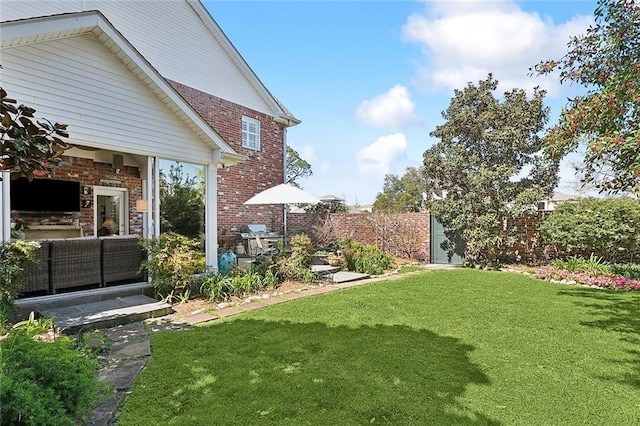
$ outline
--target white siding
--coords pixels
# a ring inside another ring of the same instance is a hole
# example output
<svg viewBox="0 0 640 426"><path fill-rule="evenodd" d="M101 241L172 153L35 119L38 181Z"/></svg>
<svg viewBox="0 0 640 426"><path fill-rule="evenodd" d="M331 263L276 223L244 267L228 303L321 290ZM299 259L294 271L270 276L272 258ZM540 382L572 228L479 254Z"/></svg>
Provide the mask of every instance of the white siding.
<svg viewBox="0 0 640 426"><path fill-rule="evenodd" d="M86 35L6 49L2 49L2 84L12 98L37 109L37 116L68 124L71 139L79 144L135 154L156 155L165 158L204 164L213 159L213 150L195 135L143 84L109 51L94 36Z"/></svg>
<svg viewBox="0 0 640 426"><path fill-rule="evenodd" d="M164 77L230 101L270 115L275 113L238 66L211 33L186 0L143 1L57 0L1 0L0 5L0 15L3 21L56 14L82 11L99 10Z"/></svg>

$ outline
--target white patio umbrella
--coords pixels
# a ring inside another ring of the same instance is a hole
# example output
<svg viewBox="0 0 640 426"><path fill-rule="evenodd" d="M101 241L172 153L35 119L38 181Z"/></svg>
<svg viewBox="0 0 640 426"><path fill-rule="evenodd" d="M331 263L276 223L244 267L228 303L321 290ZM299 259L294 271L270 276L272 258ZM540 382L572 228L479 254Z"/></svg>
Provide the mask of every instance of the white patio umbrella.
<svg viewBox="0 0 640 426"><path fill-rule="evenodd" d="M287 207L291 204L316 204L321 203L319 199L311 194L301 189L289 184L281 184L265 190L252 197L243 204L248 205L267 205L280 204L284 205L284 237L286 242L287 230Z"/></svg>

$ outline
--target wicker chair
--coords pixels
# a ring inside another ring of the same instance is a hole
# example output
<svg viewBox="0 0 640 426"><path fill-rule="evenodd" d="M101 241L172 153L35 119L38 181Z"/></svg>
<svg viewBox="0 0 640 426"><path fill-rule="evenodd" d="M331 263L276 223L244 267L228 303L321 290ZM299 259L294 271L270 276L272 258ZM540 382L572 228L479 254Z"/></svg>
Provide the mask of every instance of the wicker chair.
<svg viewBox="0 0 640 426"><path fill-rule="evenodd" d="M140 245L140 238L136 237L105 237L100 239L102 243L102 285L105 286L110 283L125 281L144 281L144 275L140 270L141 263L146 257L146 252Z"/></svg>
<svg viewBox="0 0 640 426"><path fill-rule="evenodd" d="M51 287L52 293L59 289L97 284L101 284L101 241L96 238L78 238L74 239L55 240L51 241L50 252L51 262L50 260Z"/></svg>
<svg viewBox="0 0 640 426"><path fill-rule="evenodd" d="M26 282L22 292L26 293L47 290L45 291L50 292L49 273L50 241L40 241L40 248L36 250L35 257L37 262L28 264L25 269L25 274Z"/></svg>

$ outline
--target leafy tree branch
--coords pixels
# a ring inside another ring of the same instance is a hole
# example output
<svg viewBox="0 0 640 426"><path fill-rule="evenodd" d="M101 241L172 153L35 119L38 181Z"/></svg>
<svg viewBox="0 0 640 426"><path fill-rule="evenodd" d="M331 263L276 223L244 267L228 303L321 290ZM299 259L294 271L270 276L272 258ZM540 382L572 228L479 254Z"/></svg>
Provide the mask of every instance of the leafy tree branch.
<svg viewBox="0 0 640 426"><path fill-rule="evenodd" d="M636 0L599 0L594 12L595 22L585 33L570 39L566 55L559 59L551 59L541 62L532 68L532 74L543 75L558 71L560 83L576 83L586 88L586 94L570 99L561 114L558 123L550 129L545 139L545 150L552 157L559 158L576 149L580 143L586 145L584 181L596 184L600 191L614 193L625 191L640 193L640 3Z"/></svg>

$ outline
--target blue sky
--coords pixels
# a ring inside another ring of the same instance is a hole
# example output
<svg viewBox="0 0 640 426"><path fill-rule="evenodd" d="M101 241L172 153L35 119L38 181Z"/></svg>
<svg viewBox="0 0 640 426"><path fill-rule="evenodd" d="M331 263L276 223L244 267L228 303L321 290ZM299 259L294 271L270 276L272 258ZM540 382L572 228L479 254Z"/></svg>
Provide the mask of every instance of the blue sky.
<svg viewBox="0 0 640 426"><path fill-rule="evenodd" d="M462 88L470 81L477 82L491 72L500 83L499 92L515 87L530 88L538 85L548 90L547 102L554 122L567 97L581 91L579 87L561 86L552 78L528 77L528 68L541 60L563 55L570 35L582 33L593 20L595 1L579 0L512 1L508 0L392 1L202 1L208 10L264 84L302 123L288 131L288 143L312 164L313 176L299 181L305 189L317 196L332 194L345 198L348 204L371 204L382 189L385 173L403 174L407 166L421 165L423 152L435 142L428 134L442 123L441 113L449 104L455 88ZM572 167L566 163L561 170L561 192L574 192L576 184Z"/></svg>

